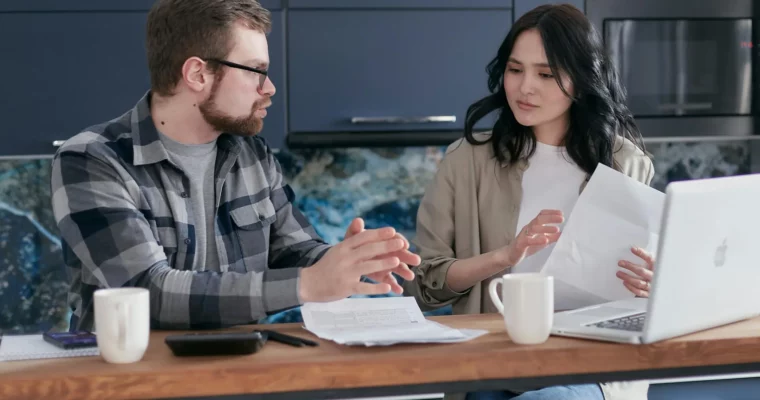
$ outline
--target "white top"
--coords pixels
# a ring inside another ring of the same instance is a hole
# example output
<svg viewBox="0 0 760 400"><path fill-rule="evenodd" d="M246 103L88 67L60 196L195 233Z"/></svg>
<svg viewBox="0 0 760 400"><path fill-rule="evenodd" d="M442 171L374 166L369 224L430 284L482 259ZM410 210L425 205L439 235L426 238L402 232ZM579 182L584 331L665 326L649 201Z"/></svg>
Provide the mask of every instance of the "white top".
<svg viewBox="0 0 760 400"><path fill-rule="evenodd" d="M517 233L544 209L557 209L562 211L566 221L569 216L579 196L580 187L588 175L572 161L566 151L565 147L558 147L536 142L536 150L529 160L529 166L524 172L522 180L522 197L517 226ZM528 257L512 268L512 272L539 272L548 258L554 246L553 244L533 255Z"/></svg>

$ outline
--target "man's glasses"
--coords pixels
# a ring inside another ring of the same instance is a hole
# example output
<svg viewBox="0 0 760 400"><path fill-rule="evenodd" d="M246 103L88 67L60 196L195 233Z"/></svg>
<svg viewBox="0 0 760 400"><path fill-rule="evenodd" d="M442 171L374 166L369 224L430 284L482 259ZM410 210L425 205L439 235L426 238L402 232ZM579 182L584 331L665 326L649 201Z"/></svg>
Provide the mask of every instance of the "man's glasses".
<svg viewBox="0 0 760 400"><path fill-rule="evenodd" d="M239 64L224 60L218 59L207 59L207 61L215 62L226 66L239 69L253 72L259 74L259 90L263 90L266 81L268 76L268 71L263 70Z"/></svg>

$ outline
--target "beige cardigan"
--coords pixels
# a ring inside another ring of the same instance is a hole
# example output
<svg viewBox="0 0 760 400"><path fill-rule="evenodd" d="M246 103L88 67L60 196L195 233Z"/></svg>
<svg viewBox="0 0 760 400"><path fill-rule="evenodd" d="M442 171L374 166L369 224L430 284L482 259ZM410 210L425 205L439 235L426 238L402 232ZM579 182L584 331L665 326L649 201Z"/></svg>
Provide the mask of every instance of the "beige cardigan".
<svg viewBox="0 0 760 400"><path fill-rule="evenodd" d="M414 296L423 310L431 310L452 304L454 314L467 314L496 312L487 295L487 289L490 278L463 292L455 292L447 286L446 278L449 267L458 259L465 259L495 250L509 244L515 238L522 195L521 177L529 163L521 161L513 167L505 163L500 164L494 155L491 144L474 146L461 139L449 147L432 184L427 188L418 212L416 236L414 242L422 259L421 265L415 269L415 280L404 283L405 293ZM621 138L617 141L614 154L615 168L638 181L650 184L654 171L651 160L628 140ZM648 384L644 382L601 383L606 400L647 399ZM482 142L489 134L478 134L475 139ZM578 190L585 187L585 181Z"/></svg>

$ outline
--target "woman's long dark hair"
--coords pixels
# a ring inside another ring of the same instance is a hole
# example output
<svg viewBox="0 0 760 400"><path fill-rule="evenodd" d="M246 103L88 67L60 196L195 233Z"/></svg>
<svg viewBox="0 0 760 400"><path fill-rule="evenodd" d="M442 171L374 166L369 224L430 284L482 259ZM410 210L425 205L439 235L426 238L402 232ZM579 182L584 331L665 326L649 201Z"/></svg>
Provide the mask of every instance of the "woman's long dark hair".
<svg viewBox="0 0 760 400"><path fill-rule="evenodd" d="M507 102L503 81L505 70L515 42L519 35L527 30L536 29L540 34L552 73L565 94L570 96L562 85L560 70L571 79L575 92L570 111L569 129L564 139L564 144L571 159L588 174L592 174L599 162L615 169L613 156L617 136L624 136L644 151L643 139L625 102L625 90L620 83L614 67L609 60L596 30L581 11L569 4L539 6L522 16L514 25L500 47L497 56L487 66L489 90L492 94L474 103L468 108L465 120L465 139L474 145L490 143L498 160L512 164L533 154L536 144L536 138L531 128L519 124ZM492 135L484 141L478 141L473 135L474 125L485 116L498 109L499 114L492 130Z"/></svg>

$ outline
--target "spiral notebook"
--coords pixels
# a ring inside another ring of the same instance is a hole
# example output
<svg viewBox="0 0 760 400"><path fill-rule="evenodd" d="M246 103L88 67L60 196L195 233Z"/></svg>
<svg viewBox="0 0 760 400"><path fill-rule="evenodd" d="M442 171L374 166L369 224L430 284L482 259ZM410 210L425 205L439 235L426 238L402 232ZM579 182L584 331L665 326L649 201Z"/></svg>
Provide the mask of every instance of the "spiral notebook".
<svg viewBox="0 0 760 400"><path fill-rule="evenodd" d="M84 348L78 349L62 349L44 340L40 333L35 335L7 335L2 336L0 344L0 362L6 361L27 360L57 358L96 356L100 355L97 347Z"/></svg>

